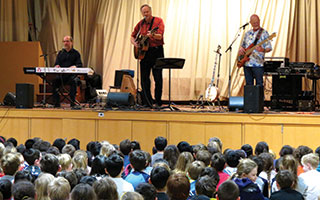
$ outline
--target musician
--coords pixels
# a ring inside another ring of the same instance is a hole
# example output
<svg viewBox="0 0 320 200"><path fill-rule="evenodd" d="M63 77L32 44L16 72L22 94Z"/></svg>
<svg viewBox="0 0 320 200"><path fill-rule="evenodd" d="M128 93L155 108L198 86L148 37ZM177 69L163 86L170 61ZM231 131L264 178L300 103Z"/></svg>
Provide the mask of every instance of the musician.
<svg viewBox="0 0 320 200"><path fill-rule="evenodd" d="M253 82L255 78L256 80L256 85L259 85L263 87L263 76L264 70L263 66L265 53L270 52L272 49L271 43L272 42L268 41L267 42L255 48L250 56L250 60L245 63L244 66L244 71L246 83L246 85L253 85ZM245 35L239 51L239 55L241 55L245 54L245 49L249 47L250 45L254 43L254 46L255 45L264 40L268 38L269 36L268 32L261 27L260 26L260 20L258 15L254 14L250 17L250 23L252 27L252 29L245 33Z"/></svg>
<svg viewBox="0 0 320 200"><path fill-rule="evenodd" d="M73 68L82 67L81 57L79 52L73 48L73 38L70 36L65 36L63 40L63 49L59 52L55 62L55 66L56 68L65 67ZM53 94L54 106L56 107L60 107L60 102L59 89L61 85L70 85L70 91L69 95L71 100L71 104L69 104L73 107L75 105L75 101L77 86L79 80L77 76L78 75L67 74L69 75L58 75L53 81Z"/></svg>
<svg viewBox="0 0 320 200"><path fill-rule="evenodd" d="M136 40L137 35L140 34L145 36L146 34L149 38L149 47L144 58L141 60L140 65L141 73L142 99L144 104L152 108L153 100L151 95L150 86L150 72L152 71L153 76L155 81L155 99L156 107L162 106L162 101L161 101L163 80L162 77L162 69L155 69L154 66L157 58L164 57L164 53L163 46L164 42L163 38L164 30L164 23L161 18L152 16L152 10L150 6L146 4L143 4L140 9L142 15L144 19L138 22L133 31L131 35L131 42L135 47L139 47L138 43ZM157 27L158 27L157 31L153 34L149 31Z"/></svg>

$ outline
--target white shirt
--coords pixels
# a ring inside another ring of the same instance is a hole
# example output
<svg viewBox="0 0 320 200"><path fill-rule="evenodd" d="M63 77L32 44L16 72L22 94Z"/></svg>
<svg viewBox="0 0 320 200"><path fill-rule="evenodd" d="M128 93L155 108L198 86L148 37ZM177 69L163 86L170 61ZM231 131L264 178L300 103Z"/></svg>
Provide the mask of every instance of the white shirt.
<svg viewBox="0 0 320 200"><path fill-rule="evenodd" d="M126 192L134 192L134 189L132 184L127 181L123 180L125 179L119 178L112 178L112 180L116 183L117 187L117 191L119 196L119 198Z"/></svg>
<svg viewBox="0 0 320 200"><path fill-rule="evenodd" d="M307 192L306 200L318 200L318 198L320 195L320 186L319 182L320 178L320 172L319 172L315 170L311 170L300 174L299 178L300 176L304 181L307 186L308 187Z"/></svg>

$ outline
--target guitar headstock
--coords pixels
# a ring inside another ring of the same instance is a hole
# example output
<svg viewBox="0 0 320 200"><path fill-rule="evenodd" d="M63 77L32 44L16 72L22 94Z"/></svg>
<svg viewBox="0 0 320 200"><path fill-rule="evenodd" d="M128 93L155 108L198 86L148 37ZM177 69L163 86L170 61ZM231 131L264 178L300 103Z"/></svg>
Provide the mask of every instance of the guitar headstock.
<svg viewBox="0 0 320 200"><path fill-rule="evenodd" d="M275 37L276 37L277 33L276 35L276 32L273 32L269 37L268 39L271 40Z"/></svg>

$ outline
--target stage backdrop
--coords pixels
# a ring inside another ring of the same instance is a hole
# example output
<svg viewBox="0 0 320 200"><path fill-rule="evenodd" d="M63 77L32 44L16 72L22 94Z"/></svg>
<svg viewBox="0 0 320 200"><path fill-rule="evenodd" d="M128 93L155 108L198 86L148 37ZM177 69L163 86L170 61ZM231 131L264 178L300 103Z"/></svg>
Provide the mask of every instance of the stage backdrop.
<svg viewBox="0 0 320 200"><path fill-rule="evenodd" d="M204 0L106 0L55 0L51 1L25 0L6 1L1 0L0 33L0 41L27 41L27 29L31 31L30 39L40 40L44 53L49 53L61 49L63 36L69 34L74 37L74 47L80 51L84 66L93 66L103 77L103 88L113 85L115 69L131 69L136 70L137 63L132 54L132 46L129 41L131 32L135 24L141 19L140 8L142 4L147 3L152 7L153 15L162 17L165 23L165 56L183 58L187 59L183 70L172 70L172 99L177 100L185 100L196 99L203 94L211 79L216 54L214 52L218 45L222 46L222 55L219 84L222 98L228 96L229 53L224 52L233 40L240 26L249 21L249 16L255 13L261 17L261 24L269 33L276 32L278 36L272 41L273 51L266 56L274 56L289 57L291 61L306 61L319 63L320 55L320 33L318 16L320 0L226 0L222 1ZM241 95L244 82L243 71L233 66L243 33L241 31L240 36L233 46L232 59L232 69L231 90L233 96ZM168 91L168 72L164 69L164 94L163 99L167 99ZM51 55L49 65L53 66L55 55ZM249 30L250 26L247 26L245 31ZM25 20L29 18L29 25ZM270 84L265 89L270 89ZM216 69L216 79L218 71Z"/></svg>

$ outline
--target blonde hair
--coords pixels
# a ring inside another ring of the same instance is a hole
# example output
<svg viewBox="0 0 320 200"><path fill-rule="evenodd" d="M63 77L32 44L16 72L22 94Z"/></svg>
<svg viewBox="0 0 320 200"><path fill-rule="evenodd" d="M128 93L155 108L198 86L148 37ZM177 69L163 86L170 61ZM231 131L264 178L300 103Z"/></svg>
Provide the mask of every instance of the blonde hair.
<svg viewBox="0 0 320 200"><path fill-rule="evenodd" d="M73 169L82 169L87 170L87 157L80 153L76 154L72 159Z"/></svg>
<svg viewBox="0 0 320 200"><path fill-rule="evenodd" d="M19 155L16 153L6 153L2 158L0 162L1 164L1 168L2 168L5 175L13 175L17 172L19 168L21 163L20 160Z"/></svg>
<svg viewBox="0 0 320 200"><path fill-rule="evenodd" d="M280 163L279 169L282 170L287 170L291 172L294 178L292 188L294 188L294 190L297 186L298 178L297 173L297 169L299 164L298 162L293 155L285 155L282 159Z"/></svg>
<svg viewBox="0 0 320 200"><path fill-rule="evenodd" d="M56 157L58 157L59 163L61 166L61 171L66 170L69 168L72 163L72 160L70 155L65 153L66 154L61 154Z"/></svg>
<svg viewBox="0 0 320 200"><path fill-rule="evenodd" d="M247 174L246 175L250 173L253 169L257 167L257 165L253 160L249 159L244 159L240 160L240 161L237 167L236 177L241 178L243 174Z"/></svg>
<svg viewBox="0 0 320 200"><path fill-rule="evenodd" d="M170 167L167 163L163 162L155 162L152 167L154 168L158 167L162 167L166 168L169 172L171 175L171 171Z"/></svg>
<svg viewBox="0 0 320 200"><path fill-rule="evenodd" d="M187 169L188 175L191 179L196 180L205 167L205 164L201 161L195 161L188 165Z"/></svg>
<svg viewBox="0 0 320 200"><path fill-rule="evenodd" d="M49 183L48 188L48 193L51 200L64 200L68 199L70 191L71 191L71 187L68 181L68 180L63 177L58 177L53 180L53 181Z"/></svg>
<svg viewBox="0 0 320 200"><path fill-rule="evenodd" d="M124 193L121 197L121 200L144 200L143 196L140 194L136 192L128 192Z"/></svg>
<svg viewBox="0 0 320 200"><path fill-rule="evenodd" d="M313 169L316 169L319 163L319 157L314 153L310 153L305 155L301 158L301 163L305 165L306 164L310 164Z"/></svg>
<svg viewBox="0 0 320 200"><path fill-rule="evenodd" d="M103 143L100 150L100 155L102 155L108 157L116 150L113 145L112 145L109 143Z"/></svg>
<svg viewBox="0 0 320 200"><path fill-rule="evenodd" d="M0 142L0 160L4 154L5 147L3 143Z"/></svg>
<svg viewBox="0 0 320 200"><path fill-rule="evenodd" d="M174 171L177 172L186 172L187 170L187 166L193 162L194 160L194 159L191 153L189 152L182 152L179 156L177 161L176 166Z"/></svg>
<svg viewBox="0 0 320 200"><path fill-rule="evenodd" d="M54 180L54 176L52 174L46 173L41 173L37 179L35 181L35 187L37 196L37 200L50 200L48 193L48 187L49 183L53 181Z"/></svg>
<svg viewBox="0 0 320 200"><path fill-rule="evenodd" d="M6 146L3 152L3 155L5 155L9 153L16 153L17 151L15 147L11 145L7 145L9 146Z"/></svg>

